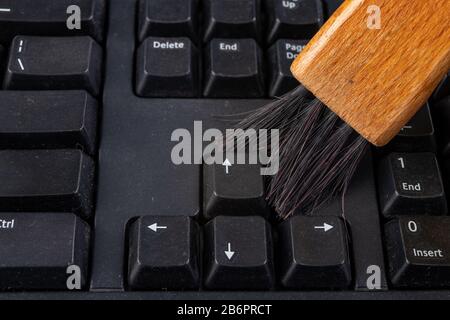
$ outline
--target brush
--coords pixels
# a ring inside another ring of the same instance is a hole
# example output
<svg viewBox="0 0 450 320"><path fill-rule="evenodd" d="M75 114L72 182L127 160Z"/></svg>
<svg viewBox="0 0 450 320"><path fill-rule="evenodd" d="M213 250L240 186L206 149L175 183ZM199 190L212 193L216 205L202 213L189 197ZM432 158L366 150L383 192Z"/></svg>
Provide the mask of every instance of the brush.
<svg viewBox="0 0 450 320"><path fill-rule="evenodd" d="M340 194L343 197L363 155L370 144L380 147L388 143L425 103L450 66L450 0L346 0L324 25L293 62L290 70L300 84L297 88L269 104L247 115L236 127L244 129L279 129L279 150L271 150L279 153L279 170L269 183L266 198L281 218L286 218L297 212L309 214Z"/></svg>

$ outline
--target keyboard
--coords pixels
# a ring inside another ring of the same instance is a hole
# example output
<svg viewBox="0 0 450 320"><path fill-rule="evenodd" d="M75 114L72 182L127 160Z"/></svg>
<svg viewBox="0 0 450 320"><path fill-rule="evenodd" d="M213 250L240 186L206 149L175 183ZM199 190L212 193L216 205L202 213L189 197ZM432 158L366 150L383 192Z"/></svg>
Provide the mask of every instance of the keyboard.
<svg viewBox="0 0 450 320"><path fill-rule="evenodd" d="M178 142L186 137L189 146L210 142L202 135L210 129L220 132L233 127L231 119L264 105L298 85L288 69L293 60L342 1L329 0L0 0L0 279L0 298L213 299L309 299L448 298L450 294L450 219L448 212L450 169L450 82L447 75L428 102L387 147L368 150L345 197L343 210L340 198L309 216L299 214L281 222L265 201L266 178L260 174L260 165L205 164L189 154L181 154L182 164L172 160Z"/></svg>

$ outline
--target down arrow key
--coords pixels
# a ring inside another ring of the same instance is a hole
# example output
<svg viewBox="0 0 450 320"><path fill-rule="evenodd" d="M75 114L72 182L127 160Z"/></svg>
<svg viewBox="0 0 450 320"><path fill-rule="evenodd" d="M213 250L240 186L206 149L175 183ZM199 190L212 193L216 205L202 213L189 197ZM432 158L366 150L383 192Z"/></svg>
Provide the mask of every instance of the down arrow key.
<svg viewBox="0 0 450 320"><path fill-rule="evenodd" d="M231 260L235 253L234 251L231 251L231 243L228 242L228 246L226 251L224 251L229 261L230 260Z"/></svg>

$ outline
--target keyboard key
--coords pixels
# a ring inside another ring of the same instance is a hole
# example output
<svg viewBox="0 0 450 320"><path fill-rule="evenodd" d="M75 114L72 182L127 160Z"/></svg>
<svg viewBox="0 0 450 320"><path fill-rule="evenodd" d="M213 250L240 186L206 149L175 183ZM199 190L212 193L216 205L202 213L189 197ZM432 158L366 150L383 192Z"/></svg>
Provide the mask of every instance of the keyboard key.
<svg viewBox="0 0 450 320"><path fill-rule="evenodd" d="M324 20L321 0L267 0L267 12L269 17L268 43L271 43L281 38L298 39L308 39L312 38L322 25Z"/></svg>
<svg viewBox="0 0 450 320"><path fill-rule="evenodd" d="M79 270L81 288L85 287L88 277L89 237L89 227L81 219L70 213L0 213L0 269L0 290L58 290L77 289L78 281L70 281L69 277Z"/></svg>
<svg viewBox="0 0 450 320"><path fill-rule="evenodd" d="M51 37L17 36L12 43L4 85L4 89L15 90L72 90L85 89L89 91L92 95L97 96L100 91L102 56L102 51L98 44L89 37Z"/></svg>
<svg viewBox="0 0 450 320"><path fill-rule="evenodd" d="M408 124L404 126L397 136L384 148L384 149L399 152L435 152L436 150L435 131L431 116L429 105L427 103L423 108L419 110L415 116L410 120Z"/></svg>
<svg viewBox="0 0 450 320"><path fill-rule="evenodd" d="M392 220L385 225L386 244L390 278L391 282L394 287L405 288L429 288L450 287L450 217L441 217L407 216Z"/></svg>
<svg viewBox="0 0 450 320"><path fill-rule="evenodd" d="M265 92L264 87L264 79L262 71L262 53L257 43L252 39L236 39L232 40L220 39L213 39L208 46L205 55L205 59L206 70L204 78L205 79L204 96L208 97L249 98L263 97Z"/></svg>
<svg viewBox="0 0 450 320"><path fill-rule="evenodd" d="M204 41L207 42L213 38L252 38L259 41L262 34L260 0L206 0L204 3L205 24L204 28L205 32L204 37Z"/></svg>
<svg viewBox="0 0 450 320"><path fill-rule="evenodd" d="M209 222L205 227L205 286L210 289L269 289L274 286L272 240L270 227L266 221L262 218L257 216L249 217L230 217L220 216Z"/></svg>
<svg viewBox="0 0 450 320"><path fill-rule="evenodd" d="M210 219L220 215L236 215L240 216L257 215L268 217L270 210L265 200L263 176L261 174L259 165L238 164L227 166L226 159L222 165L215 164L209 165L204 164L203 187L203 211L206 219Z"/></svg>
<svg viewBox="0 0 450 320"><path fill-rule="evenodd" d="M188 38L160 38L152 37L146 39L141 45L138 50L137 59L137 94L146 97L194 97L198 95L198 72L197 49Z"/></svg>
<svg viewBox="0 0 450 320"><path fill-rule="evenodd" d="M378 173L379 197L380 205L384 216L399 215L428 214L443 215L447 214L447 205L441 175L436 157L431 153L392 153L384 158L380 164Z"/></svg>
<svg viewBox="0 0 450 320"><path fill-rule="evenodd" d="M171 37L188 37L195 43L198 37L197 32L197 16L198 12L197 5L197 0L141 0L139 6L139 40L142 42L145 38L150 36Z"/></svg>
<svg viewBox="0 0 450 320"><path fill-rule="evenodd" d="M84 91L0 91L0 149L38 149L71 148L80 147L91 155L95 154L96 140L97 102L88 94Z"/></svg>
<svg viewBox="0 0 450 320"><path fill-rule="evenodd" d="M308 42L305 40L289 40L283 39L278 41L269 49L269 56L271 71L269 95L272 97L279 97L298 86L299 84L297 80L293 76L290 70L290 67L293 61L303 49Z"/></svg>
<svg viewBox="0 0 450 320"><path fill-rule="evenodd" d="M40 0L0 0L0 33L0 42L7 43L16 35L23 34L29 35L54 36L63 36L88 35L101 42L103 38L103 29L105 17L106 5L105 0L60 0L56 1ZM79 28L70 17L78 13L77 9L70 6L78 6L80 10L80 23ZM69 30L68 26L68 22L71 27Z"/></svg>
<svg viewBox="0 0 450 320"><path fill-rule="evenodd" d="M189 217L146 216L140 218L131 225L129 235L129 268L128 277L129 285L134 289L195 289L199 287L199 247L198 228L196 223Z"/></svg>
<svg viewBox="0 0 450 320"><path fill-rule="evenodd" d="M295 216L290 219L281 223L279 230L279 245L281 267L280 268L281 282L284 287L296 289L328 289L347 288L351 282L351 266L350 262L346 228L342 219L337 217L303 216Z"/></svg>
<svg viewBox="0 0 450 320"><path fill-rule="evenodd" d="M55 212L73 212L84 218L89 217L93 211L93 200L94 164L91 158L85 155L80 150L2 150L0 154L0 181L9 181L0 185L0 211L19 211L42 212L50 211Z"/></svg>

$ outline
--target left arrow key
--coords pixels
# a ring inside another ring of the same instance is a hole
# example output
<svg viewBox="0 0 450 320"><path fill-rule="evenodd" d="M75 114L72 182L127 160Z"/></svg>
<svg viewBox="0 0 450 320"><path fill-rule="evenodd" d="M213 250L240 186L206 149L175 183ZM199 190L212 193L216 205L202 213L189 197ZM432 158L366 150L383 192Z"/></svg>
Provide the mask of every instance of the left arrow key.
<svg viewBox="0 0 450 320"><path fill-rule="evenodd" d="M200 281L199 272L199 249L198 226L191 218L178 216L143 216L132 223L129 230L128 283L131 288L140 290L147 289L197 289Z"/></svg>
<svg viewBox="0 0 450 320"><path fill-rule="evenodd" d="M159 229L167 229L167 226L162 226L157 224L159 223L154 223L150 225L149 224L148 228L155 232L158 232Z"/></svg>

